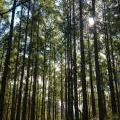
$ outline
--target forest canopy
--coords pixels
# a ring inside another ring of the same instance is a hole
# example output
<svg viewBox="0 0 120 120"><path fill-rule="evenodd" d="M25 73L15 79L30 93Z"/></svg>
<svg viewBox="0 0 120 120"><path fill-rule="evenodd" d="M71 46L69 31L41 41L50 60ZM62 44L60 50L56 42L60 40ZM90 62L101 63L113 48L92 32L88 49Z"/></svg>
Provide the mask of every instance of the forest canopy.
<svg viewBox="0 0 120 120"><path fill-rule="evenodd" d="M120 120L120 1L118 0L0 0L0 120Z"/></svg>

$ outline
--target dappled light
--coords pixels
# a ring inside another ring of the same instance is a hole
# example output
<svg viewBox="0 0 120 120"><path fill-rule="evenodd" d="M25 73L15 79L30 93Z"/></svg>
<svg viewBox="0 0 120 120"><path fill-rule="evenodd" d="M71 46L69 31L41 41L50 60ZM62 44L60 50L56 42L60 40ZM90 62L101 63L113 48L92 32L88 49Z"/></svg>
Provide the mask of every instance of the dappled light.
<svg viewBox="0 0 120 120"><path fill-rule="evenodd" d="M0 0L0 120L120 120L120 4L119 0Z"/></svg>
<svg viewBox="0 0 120 120"><path fill-rule="evenodd" d="M90 17L88 18L89 24L90 27L94 25L95 22L93 17Z"/></svg>

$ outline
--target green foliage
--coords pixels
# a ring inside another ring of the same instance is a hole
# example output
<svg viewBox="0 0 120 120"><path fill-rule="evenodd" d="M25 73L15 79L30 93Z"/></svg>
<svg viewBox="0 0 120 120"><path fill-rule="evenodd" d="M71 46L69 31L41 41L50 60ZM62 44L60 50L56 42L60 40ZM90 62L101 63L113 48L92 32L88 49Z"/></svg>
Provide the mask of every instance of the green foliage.
<svg viewBox="0 0 120 120"><path fill-rule="evenodd" d="M40 120L41 116L41 111L42 107L45 107L45 118L48 114L48 105L50 101L51 106L50 110L52 115L53 106L56 105L56 111L57 116L56 120L60 120L61 108L61 92L63 92L63 104L65 104L65 93L68 92L65 87L65 83L68 76L68 60L70 56L66 56L66 50L69 54L71 52L71 73L74 72L73 58L74 54L73 47L74 47L73 42L73 18L68 18L71 19L71 25L72 31L69 27L68 33L66 34L68 27L68 21L67 20L68 12L66 9L71 8L65 8L66 1L60 1L59 5L58 2L54 0L38 0L34 7L34 0L33 0L30 8L29 15L28 26L27 33L28 31L27 39L27 43L24 66L25 67L22 88L22 92L25 93L25 83L29 59L28 57L30 51L30 66L29 68L30 72L29 79L27 105L30 101L30 108L32 103L32 98L33 88L35 80L35 74L37 79L36 95L35 99L36 103L36 115ZM19 21L14 24L13 37L12 47L10 57L9 73L7 82L5 102L9 106L5 106L5 111L4 115L5 117L8 108L11 108L12 100L12 93L14 85L14 74L17 56L19 54L17 70L16 89L15 88L16 94L15 102L18 102L18 91L19 93L21 71L23 63L23 54L25 42L26 22L27 17L28 3L19 6L23 7L23 11L22 16L18 14ZM90 16L92 9L89 3L84 2L83 9L84 30L84 36L83 36L85 48L85 69L86 75L88 100L89 116L91 120L98 120L98 108L97 104L98 99L96 85L96 77L95 70L96 72L94 54L93 30L88 25L86 29L87 20ZM97 8L96 13L96 19L98 20L97 29L98 49L99 55L100 71L101 77L103 81L102 88L105 93L105 97L106 107L107 111L106 120L118 120L119 118L117 114L113 116L111 112L110 91L109 86L109 82L107 61L105 43L105 38L106 34L104 30L104 20L99 21L99 15L101 16L102 12L99 13L99 4L104 5L98 2L96 4ZM109 28L108 33L109 48L110 50L111 66L113 61L112 58L112 51L115 58L115 68L118 79L119 79L120 77L119 72L120 68L119 64L120 58L120 43L119 39L120 37L119 28L120 30L119 14L114 1L109 0L105 1L106 8L112 7L105 11L107 18L111 21L107 21ZM79 24L80 20L78 12L78 2L75 2L76 8L75 18L76 22L75 27L76 51L77 79L77 83L79 107L83 106L82 93L81 70L80 65L81 61L80 52L80 37ZM9 30L8 14L4 14L2 21L2 36L0 36L0 80L4 68L4 64L7 46L7 42L9 41ZM90 57L92 65L92 78L95 97L96 108L97 112L96 117L92 117L91 102L91 91L89 71L89 52L90 50ZM0 2L0 14L6 12L6 3L2 0ZM71 37L72 42L71 51L70 50L70 46L66 46L67 37ZM90 42L90 47L88 50L88 37ZM27 117L31 112L27 109ZM50 91L50 99L48 102L48 95ZM120 81L118 80L118 89L120 86ZM8 112L8 117L10 117L10 109ZM16 10L20 13L21 8ZM111 38L113 41L113 45L111 45ZM115 14L119 15L117 17L113 16ZM20 42L20 45L18 49L18 42ZM72 0L70 5L72 9ZM72 13L73 11L71 9L71 16L73 15ZM37 58L37 65L35 66L36 60ZM82 108L80 108L80 112L82 113ZM32 45L31 52L29 49ZM35 73L35 68L37 69L37 72ZM74 80L72 75L71 79ZM111 46L113 46L113 52ZM21 29L20 26L20 21L21 23ZM60 87L62 83L62 88ZM68 36L69 33L71 36ZM113 65L112 68L113 71ZM116 89L115 92L116 95ZM23 102L20 103L23 104Z"/></svg>

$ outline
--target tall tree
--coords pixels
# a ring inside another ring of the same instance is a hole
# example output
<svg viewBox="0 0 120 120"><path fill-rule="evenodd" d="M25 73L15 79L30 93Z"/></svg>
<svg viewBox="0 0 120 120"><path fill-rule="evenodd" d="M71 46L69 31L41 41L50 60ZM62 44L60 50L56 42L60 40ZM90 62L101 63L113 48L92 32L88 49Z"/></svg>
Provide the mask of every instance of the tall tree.
<svg viewBox="0 0 120 120"><path fill-rule="evenodd" d="M79 13L80 17L79 15L80 23L80 45L81 59L81 75L82 87L83 101L83 120L88 120L88 108L87 97L86 84L86 80L85 65L85 54L84 49L85 49L84 45L83 36L83 26L84 28L83 21L83 1L81 0L79 0Z"/></svg>
<svg viewBox="0 0 120 120"><path fill-rule="evenodd" d="M94 23L95 22L93 27L94 41L94 49L95 61L95 65L96 79L97 87L98 101L99 114L99 118L100 120L104 120L104 117L103 108L104 110L103 105L102 90L101 86L102 86L101 82L101 78L100 75L101 77L100 68L99 61L98 50L98 46L97 31L95 17L96 17L95 4L96 1L94 0L92 0L92 15L94 19Z"/></svg>
<svg viewBox="0 0 120 120"><path fill-rule="evenodd" d="M92 110L93 117L94 116L96 116L96 112L95 99L94 91L93 80L93 73L92 75L93 70L91 58L91 52L92 50L90 48L90 40L88 35L88 57L89 61L88 59L89 65L89 74L90 82L91 96Z"/></svg>
<svg viewBox="0 0 120 120"><path fill-rule="evenodd" d="M51 60L50 62L51 56L51 42L49 40L49 49L50 47L49 54L49 76L48 74L49 78L48 77L49 81L48 92L48 109L47 107L48 111L47 116L47 120L51 120L52 119L51 112L51 107L52 103L51 105L52 101L52 96L51 98L52 94L51 91L52 93L52 86L50 85L52 85L51 72Z"/></svg>
<svg viewBox="0 0 120 120"><path fill-rule="evenodd" d="M37 38L35 39L38 39L34 42L36 42L35 52L34 50L35 54L34 67L34 79L33 86L32 99L31 112L30 120L35 120L35 112L37 103L35 102L37 101L36 98L37 84L38 74L38 58L39 46L38 48L39 42L39 38L38 40L39 32L39 21L38 23L37 26L38 24L37 34Z"/></svg>
<svg viewBox="0 0 120 120"><path fill-rule="evenodd" d="M109 39L108 36L108 28L106 25L105 32L106 30L105 35L105 40L106 54L107 61L108 71L109 83L111 99L112 111L114 115L117 111L116 102L115 98L115 94L113 80L112 68L111 63L110 50L109 40L107 39Z"/></svg>
<svg viewBox="0 0 120 120"><path fill-rule="evenodd" d="M14 112L16 107L15 102L16 98L15 100L16 92L16 83L18 72L19 56L20 48L21 34L21 28L22 22L20 19L19 32L18 30L19 34L18 39L17 52L16 60L14 74L14 82L12 96L12 104L11 111L11 115L10 119L13 120L14 120L15 116ZM23 6L21 9L21 14L20 18L22 18L22 12Z"/></svg>
<svg viewBox="0 0 120 120"><path fill-rule="evenodd" d="M46 89L46 45L47 35L47 31L45 31L45 42L43 48L44 48L43 53L43 68L42 79L43 79L42 86L42 100L41 113L41 120L45 120L45 115L46 117L45 112L45 108L46 104L45 103Z"/></svg>
<svg viewBox="0 0 120 120"><path fill-rule="evenodd" d="M60 93L61 99L61 120L65 119L64 118L64 109L63 96L63 91L64 93L63 88L63 69L62 64L63 66L63 59L62 61L63 57L61 53L60 57L61 55L61 66L60 64L61 68L60 67L61 71L61 89Z"/></svg>
<svg viewBox="0 0 120 120"><path fill-rule="evenodd" d="M14 19L15 15L15 11L16 7L14 6L16 6L16 2L18 1L14 0L12 14L10 28L9 35L7 43L7 50L5 59L4 68L2 75L1 85L0 98L0 120L2 120L2 115L4 107L4 103L5 93L6 85L8 77L9 70L10 60L11 51L12 43L13 31Z"/></svg>
<svg viewBox="0 0 120 120"><path fill-rule="evenodd" d="M30 5L30 1L28 4L27 18L26 26L25 31L25 39L24 43L23 56L22 62L21 73L20 83L18 97L17 107L16 120L20 120L21 114L21 105L22 95L23 81L24 76L25 72L24 73L25 65L25 61L26 49L27 43L28 33L28 29L29 17Z"/></svg>
<svg viewBox="0 0 120 120"><path fill-rule="evenodd" d="M74 78L73 76L74 84L74 99L75 113L75 120L76 118L78 120L79 118L78 101L78 91L77 87L78 89L77 82L77 65L76 61L77 63L76 54L76 26L75 11L75 0L73 0L73 74Z"/></svg>

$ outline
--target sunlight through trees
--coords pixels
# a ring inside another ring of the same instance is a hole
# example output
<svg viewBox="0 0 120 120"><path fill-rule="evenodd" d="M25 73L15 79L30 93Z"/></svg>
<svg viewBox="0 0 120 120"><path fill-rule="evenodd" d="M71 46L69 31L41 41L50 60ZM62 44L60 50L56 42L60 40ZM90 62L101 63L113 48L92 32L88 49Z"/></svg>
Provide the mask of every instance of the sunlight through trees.
<svg viewBox="0 0 120 120"><path fill-rule="evenodd" d="M1 0L0 3L0 120L119 120L120 118L120 41L120 4L119 0L66 0Z"/></svg>

